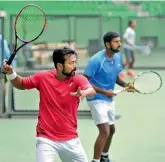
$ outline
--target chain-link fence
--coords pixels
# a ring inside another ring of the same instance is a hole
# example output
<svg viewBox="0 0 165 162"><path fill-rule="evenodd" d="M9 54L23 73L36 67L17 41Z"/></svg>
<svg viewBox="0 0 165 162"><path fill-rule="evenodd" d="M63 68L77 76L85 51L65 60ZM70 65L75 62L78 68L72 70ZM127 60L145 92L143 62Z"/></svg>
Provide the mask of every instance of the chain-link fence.
<svg viewBox="0 0 165 162"><path fill-rule="evenodd" d="M108 31L115 31L120 33L122 40L123 33L127 25L128 21L133 19L137 21L137 26L135 30L136 34L136 45L148 45L151 47L152 53L150 56L145 56L136 55L135 69L164 69L165 67L164 61L163 61L165 57L164 52L165 47L164 40L165 35L164 31L165 19L164 17L130 17L126 19L122 19L119 17L105 17L98 15L47 15L48 22L47 27L43 34L34 43L27 46L21 51L19 51L18 55L19 59L17 71L20 75L25 76L31 75L39 70L43 69L47 69L54 68L54 66L51 59L53 51L55 48L63 46L69 46L77 51L78 55L78 72L82 73L87 63L89 58L98 51L103 48L104 48L102 38L103 34ZM10 93L8 105L10 114L37 114L39 99L38 92L34 90L29 92L14 90L11 85L9 89ZM10 44L12 45L14 41L14 36L13 23L16 15L12 15L10 19ZM89 114L89 109L85 101L80 104L80 112L84 114ZM123 51L120 53L123 54Z"/></svg>
<svg viewBox="0 0 165 162"><path fill-rule="evenodd" d="M79 67L83 66L84 67L87 62L89 57L96 52L101 49L102 31L102 17L99 15L47 15L47 25L46 29L42 35L32 44L28 45L24 48L18 52L17 56L19 59L17 71L22 76L27 76L32 74L39 70L43 69L47 69L54 68L53 61L51 60L54 49L58 47L67 46L74 49L78 54L78 61ZM27 91L20 91L16 89L9 85L10 96L9 94L9 109L8 113L15 115L29 115L27 114L33 115L37 113L38 109L39 98L37 90ZM13 24L15 19L15 15L10 16L10 45L14 44L14 33ZM89 109L85 101L81 103L79 114L83 115L88 116L90 113ZM82 69L79 69L80 74Z"/></svg>

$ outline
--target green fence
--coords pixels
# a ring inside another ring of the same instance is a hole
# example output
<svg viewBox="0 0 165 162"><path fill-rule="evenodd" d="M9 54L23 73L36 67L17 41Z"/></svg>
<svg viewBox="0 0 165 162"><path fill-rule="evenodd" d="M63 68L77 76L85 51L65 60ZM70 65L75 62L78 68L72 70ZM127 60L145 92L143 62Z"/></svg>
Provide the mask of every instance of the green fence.
<svg viewBox="0 0 165 162"><path fill-rule="evenodd" d="M3 84L4 86L4 74L3 76L0 69L0 117L1 116L3 116L5 111L5 102L4 89ZM1 36L0 41L0 58L1 56L0 61L0 67L1 69L2 63L2 61L4 57L3 58L4 54L4 27L5 29L4 22L4 17L0 17L0 36L1 34L0 38Z"/></svg>

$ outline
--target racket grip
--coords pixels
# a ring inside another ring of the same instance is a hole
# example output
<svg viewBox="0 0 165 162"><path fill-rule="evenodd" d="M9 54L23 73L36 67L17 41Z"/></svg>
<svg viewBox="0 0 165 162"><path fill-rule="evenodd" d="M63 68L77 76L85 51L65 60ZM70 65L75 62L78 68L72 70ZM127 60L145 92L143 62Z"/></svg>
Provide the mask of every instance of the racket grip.
<svg viewBox="0 0 165 162"><path fill-rule="evenodd" d="M115 90L114 92L116 95L122 92L122 90Z"/></svg>
<svg viewBox="0 0 165 162"><path fill-rule="evenodd" d="M123 89L117 90L116 90L113 92L117 95L122 92L126 90L124 87Z"/></svg>
<svg viewBox="0 0 165 162"><path fill-rule="evenodd" d="M6 64L11 65L12 62L15 56L15 53L13 53L10 57L9 59L6 63Z"/></svg>
<svg viewBox="0 0 165 162"><path fill-rule="evenodd" d="M16 53L13 53L10 57L8 61L7 60L6 64L11 65L12 62L14 58ZM6 74L8 72L3 72L1 73Z"/></svg>
<svg viewBox="0 0 165 162"><path fill-rule="evenodd" d="M1 72L4 74L6 74L6 72Z"/></svg>

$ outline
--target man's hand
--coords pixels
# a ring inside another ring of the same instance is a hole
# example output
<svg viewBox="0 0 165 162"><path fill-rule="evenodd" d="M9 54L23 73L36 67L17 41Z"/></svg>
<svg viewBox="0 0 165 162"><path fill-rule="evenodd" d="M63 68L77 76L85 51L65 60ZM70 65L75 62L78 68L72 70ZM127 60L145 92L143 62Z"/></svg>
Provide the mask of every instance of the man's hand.
<svg viewBox="0 0 165 162"><path fill-rule="evenodd" d="M110 98L116 96L116 94L111 90L106 90L105 89L104 94L107 98Z"/></svg>
<svg viewBox="0 0 165 162"><path fill-rule="evenodd" d="M13 69L11 65L6 64L7 60L4 60L3 62L3 66L1 67L1 71L7 74L8 75L12 74L13 73Z"/></svg>
<svg viewBox="0 0 165 162"><path fill-rule="evenodd" d="M128 82L125 87L126 89L127 87L127 92L133 92L133 94L136 90L133 84L134 83Z"/></svg>
<svg viewBox="0 0 165 162"><path fill-rule="evenodd" d="M71 96L79 97L80 100L83 100L86 96L86 94L84 90L80 90L82 89L79 87L76 92L71 92L71 94L70 92Z"/></svg>

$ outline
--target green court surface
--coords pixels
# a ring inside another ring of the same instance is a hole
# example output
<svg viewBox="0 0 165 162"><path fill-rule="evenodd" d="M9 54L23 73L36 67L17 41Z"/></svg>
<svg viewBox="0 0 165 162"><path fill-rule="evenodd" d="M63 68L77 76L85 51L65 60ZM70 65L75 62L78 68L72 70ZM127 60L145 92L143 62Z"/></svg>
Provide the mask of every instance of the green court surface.
<svg viewBox="0 0 165 162"><path fill-rule="evenodd" d="M112 158L112 162L165 162L165 131L164 127L165 119L165 101L164 96L165 88L164 84L161 89L157 93L150 95L144 95L128 93L123 93L119 95L115 98L116 102L116 114L121 117L116 121L116 133L113 140L112 147L110 151ZM0 144L0 161L5 162L35 162L35 128L37 120L33 118L14 118L12 119L1 119L0 122L1 133ZM87 154L89 161L92 159L94 142L98 132L96 128L92 119L79 119L78 129L80 138L83 145ZM21 91L15 90L16 109L37 109L38 101L38 96L37 91L34 90L32 94L27 91ZM84 110L89 108L84 100L81 104L80 109ZM165 77L165 71L158 71L162 77L164 83ZM56 162L60 162L58 156ZM140 71L136 71L137 74Z"/></svg>

